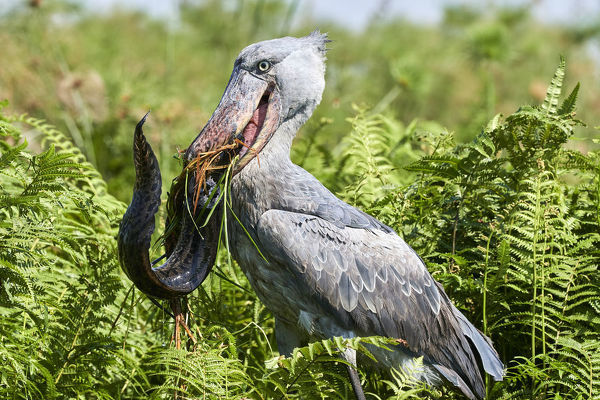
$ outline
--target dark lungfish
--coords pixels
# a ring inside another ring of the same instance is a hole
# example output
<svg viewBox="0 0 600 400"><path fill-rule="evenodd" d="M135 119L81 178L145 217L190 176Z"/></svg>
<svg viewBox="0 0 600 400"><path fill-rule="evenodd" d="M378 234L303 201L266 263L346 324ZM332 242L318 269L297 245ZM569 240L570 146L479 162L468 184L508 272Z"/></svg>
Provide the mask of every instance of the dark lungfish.
<svg viewBox="0 0 600 400"><path fill-rule="evenodd" d="M133 146L136 177L132 200L121 222L118 238L119 257L123 270L141 291L151 296L167 299L179 297L191 292L199 286L211 270L216 257L218 242L219 228L222 212L220 204L212 205L216 208L207 224L202 227L200 223L194 224L192 217L195 206L185 198L181 207L187 207L191 212L183 212L176 242L168 255L166 262L158 267L153 268L149 256L151 236L155 228L155 215L161 203L161 176L157 160L142 131L142 127L146 119L147 114L136 126ZM195 179L190 179L187 198L192 199ZM196 218L205 204L200 204L194 216ZM214 179L219 178L213 175Z"/></svg>

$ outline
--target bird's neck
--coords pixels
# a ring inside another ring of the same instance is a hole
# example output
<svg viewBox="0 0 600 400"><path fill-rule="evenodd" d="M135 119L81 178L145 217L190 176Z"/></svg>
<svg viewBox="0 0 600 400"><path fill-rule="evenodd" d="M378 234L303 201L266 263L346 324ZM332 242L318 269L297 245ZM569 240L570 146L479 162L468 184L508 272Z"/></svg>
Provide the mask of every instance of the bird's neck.
<svg viewBox="0 0 600 400"><path fill-rule="evenodd" d="M249 233L254 231L262 214L269 209L281 209L281 205L286 201L284 194L290 192L285 189L287 185L294 184L292 177L296 168L290 158L290 150L293 139L297 131L307 121L314 107L309 112L297 113L282 123L272 137L259 154L255 157L233 178L231 191L232 195L232 209ZM233 223L231 232L237 232L241 237L247 234L239 230L239 226Z"/></svg>
<svg viewBox="0 0 600 400"><path fill-rule="evenodd" d="M290 162L290 153L292 142L298 131L310 117L316 107L317 103L308 105L283 122L260 153L259 157L267 159L275 158L276 159L281 159L281 162L285 161Z"/></svg>

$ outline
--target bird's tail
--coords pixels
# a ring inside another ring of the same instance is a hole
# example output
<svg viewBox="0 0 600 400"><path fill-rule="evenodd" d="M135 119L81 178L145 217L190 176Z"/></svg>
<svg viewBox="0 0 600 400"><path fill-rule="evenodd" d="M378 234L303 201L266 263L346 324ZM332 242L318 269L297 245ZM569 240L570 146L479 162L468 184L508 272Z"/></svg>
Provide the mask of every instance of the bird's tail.
<svg viewBox="0 0 600 400"><path fill-rule="evenodd" d="M504 366L492 344L491 340L472 325L462 313L452 304L452 310L454 314L459 322L464 334L470 341L481 361L483 368L495 381L499 381L503 380L504 372Z"/></svg>
<svg viewBox="0 0 600 400"><path fill-rule="evenodd" d="M469 343L473 355L480 360L480 365L486 373L492 376L495 381L502 381L504 373L503 370L503 365L492 345L491 340L474 327L455 306L450 303L452 308L452 312L459 323L460 329ZM481 399L485 398L485 386L482 377L479 373L465 380L466 377L453 369L439 364L433 364L437 371L456 387L460 389L465 396L471 400Z"/></svg>

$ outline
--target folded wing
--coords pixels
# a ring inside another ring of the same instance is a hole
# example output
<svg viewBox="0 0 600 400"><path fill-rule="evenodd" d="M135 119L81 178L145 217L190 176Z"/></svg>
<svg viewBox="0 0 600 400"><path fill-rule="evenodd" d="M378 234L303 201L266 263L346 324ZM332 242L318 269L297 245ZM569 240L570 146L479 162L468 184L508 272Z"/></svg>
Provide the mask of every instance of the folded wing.
<svg viewBox="0 0 600 400"><path fill-rule="evenodd" d="M361 335L380 335L402 339L412 354L424 356L424 361L429 363L470 397L475 393L481 398L485 392L475 352L484 352L484 366L491 374L503 369L496 353L479 332L453 306L441 288L430 275L421 259L400 237L390 230L355 228L330 222L318 216L279 210L269 210L261 216L258 227L259 245L268 260L288 269L297 281L305 285L306 292L345 328L353 330Z"/></svg>

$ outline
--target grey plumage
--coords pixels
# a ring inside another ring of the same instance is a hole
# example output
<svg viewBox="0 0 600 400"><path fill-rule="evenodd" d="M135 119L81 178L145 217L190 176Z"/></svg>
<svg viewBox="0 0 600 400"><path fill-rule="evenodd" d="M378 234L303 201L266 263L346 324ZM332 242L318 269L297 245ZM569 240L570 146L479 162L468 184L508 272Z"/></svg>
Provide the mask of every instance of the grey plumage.
<svg viewBox="0 0 600 400"><path fill-rule="evenodd" d="M409 366L415 356L423 356L424 364L417 377L434 385L446 379L471 399L484 398L485 392L481 367L496 380L502 379L503 366L491 344L452 304L440 285L432 278L421 259L391 228L337 198L310 174L289 160L292 139L320 102L325 83L324 79L327 36L316 32L302 38L283 38L252 44L240 53L221 101L207 124L184 154L187 161L227 143L244 140L243 148L229 149L240 156L233 170L230 211L236 215L228 217L230 249L259 297L274 314L278 347L281 354L290 354L293 348L319 338L379 335L402 339L392 352L373 350L381 364L386 367ZM160 200L160 174L157 161L142 132L143 119L135 130L134 145L136 176L133 200L124 217L119 234L119 254L122 266L139 289L150 295L169 299L176 305L179 297L195 289L210 271L217 249L218 223L214 217L199 235L191 227L193 221L184 213L176 241L167 246L167 261L161 267L153 268L148 255L155 214ZM349 368L352 385L358 398L364 398L356 372ZM186 201L175 196L174 207L189 207ZM356 354L347 350L343 356L354 365ZM205 200L211 189L200 188Z"/></svg>
<svg viewBox="0 0 600 400"><path fill-rule="evenodd" d="M276 316L279 350L285 353L313 338L341 335L346 336L384 335L405 340L407 347L398 346L396 351L409 357L422 355L431 373L443 376L462 390L469 398L481 398L486 394L478 363L480 358L485 370L496 379L501 379L503 366L488 340L453 306L441 287L431 276L420 258L393 230L370 216L338 199L310 174L290 161L289 154L292 138L320 101L324 83L324 50L326 36L314 33L304 38L285 38L254 44L241 52L236 64L251 66L259 59L273 60L273 78L282 92L282 114L279 128L262 150L258 159L254 159L232 180L233 209L267 260L265 261L234 218L229 218L233 254L260 298ZM423 378L435 382L436 378Z"/></svg>

